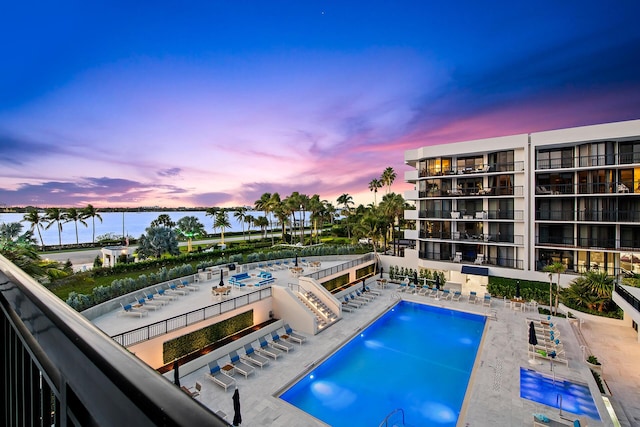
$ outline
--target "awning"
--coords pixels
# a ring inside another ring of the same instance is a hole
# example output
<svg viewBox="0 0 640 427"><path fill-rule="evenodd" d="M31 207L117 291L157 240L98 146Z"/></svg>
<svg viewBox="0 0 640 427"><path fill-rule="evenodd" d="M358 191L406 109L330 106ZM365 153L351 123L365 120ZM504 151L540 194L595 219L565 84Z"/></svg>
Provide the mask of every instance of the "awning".
<svg viewBox="0 0 640 427"><path fill-rule="evenodd" d="M485 267L480 267L464 265L462 267L461 273L465 274L469 274L481 276L489 276L489 269Z"/></svg>

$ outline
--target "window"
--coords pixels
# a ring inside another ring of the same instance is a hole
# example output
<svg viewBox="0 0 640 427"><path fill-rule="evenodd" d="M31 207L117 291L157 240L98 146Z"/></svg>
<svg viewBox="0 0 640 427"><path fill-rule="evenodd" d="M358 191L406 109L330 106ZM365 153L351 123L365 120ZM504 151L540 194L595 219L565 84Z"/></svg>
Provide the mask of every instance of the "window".
<svg viewBox="0 0 640 427"><path fill-rule="evenodd" d="M514 153L513 149L508 151L497 152L495 153L490 153L488 157L489 163L492 167L491 171L505 172L514 170Z"/></svg>
<svg viewBox="0 0 640 427"><path fill-rule="evenodd" d="M619 145L619 164L623 164L640 163L640 141L631 141L629 142L621 142Z"/></svg>
<svg viewBox="0 0 640 427"><path fill-rule="evenodd" d="M573 167L573 152L572 148L564 148L566 149L541 150L537 152L537 169L545 169L568 168Z"/></svg>

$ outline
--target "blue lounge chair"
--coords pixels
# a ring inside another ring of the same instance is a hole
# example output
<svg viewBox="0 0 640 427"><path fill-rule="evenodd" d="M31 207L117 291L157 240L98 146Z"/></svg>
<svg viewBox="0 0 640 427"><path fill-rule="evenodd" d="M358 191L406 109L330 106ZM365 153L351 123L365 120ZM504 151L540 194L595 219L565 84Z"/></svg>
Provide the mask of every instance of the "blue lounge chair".
<svg viewBox="0 0 640 427"><path fill-rule="evenodd" d="M246 377L244 378L248 378L248 375L255 372L255 368L243 362L235 349L229 353L230 360L236 371L240 373Z"/></svg>
<svg viewBox="0 0 640 427"><path fill-rule="evenodd" d="M271 332L272 342L272 347L274 347L282 350L287 352L287 353L295 348L294 345L280 338L280 337L275 330Z"/></svg>
<svg viewBox="0 0 640 427"><path fill-rule="evenodd" d="M255 350L264 356L272 357L275 361L279 355L284 354L284 351L279 348L273 346L268 343L264 336L258 339L259 344L259 348Z"/></svg>

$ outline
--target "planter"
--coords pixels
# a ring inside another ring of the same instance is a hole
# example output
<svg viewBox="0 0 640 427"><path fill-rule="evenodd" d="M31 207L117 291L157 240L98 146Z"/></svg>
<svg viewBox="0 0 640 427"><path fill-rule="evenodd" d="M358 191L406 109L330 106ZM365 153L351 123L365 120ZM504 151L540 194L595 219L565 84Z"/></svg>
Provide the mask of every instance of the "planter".
<svg viewBox="0 0 640 427"><path fill-rule="evenodd" d="M602 376L602 372L603 368L602 364L593 364L585 360L585 364L592 370Z"/></svg>

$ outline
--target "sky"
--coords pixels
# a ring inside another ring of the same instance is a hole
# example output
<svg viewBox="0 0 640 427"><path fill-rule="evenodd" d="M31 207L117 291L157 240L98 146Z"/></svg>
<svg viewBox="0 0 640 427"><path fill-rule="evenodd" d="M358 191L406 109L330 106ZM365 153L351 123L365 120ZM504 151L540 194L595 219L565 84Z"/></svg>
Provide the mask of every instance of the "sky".
<svg viewBox="0 0 640 427"><path fill-rule="evenodd" d="M404 151L428 145L640 118L640 3L636 1L450 1L196 1L182 2L38 1L5 3L0 19L0 205L54 207L227 206L252 205L265 192L316 194L335 205L340 194L349 193L358 205L375 201L368 184L390 166L398 174L391 190L402 194L413 187L404 182Z"/></svg>

